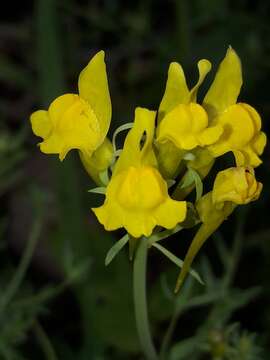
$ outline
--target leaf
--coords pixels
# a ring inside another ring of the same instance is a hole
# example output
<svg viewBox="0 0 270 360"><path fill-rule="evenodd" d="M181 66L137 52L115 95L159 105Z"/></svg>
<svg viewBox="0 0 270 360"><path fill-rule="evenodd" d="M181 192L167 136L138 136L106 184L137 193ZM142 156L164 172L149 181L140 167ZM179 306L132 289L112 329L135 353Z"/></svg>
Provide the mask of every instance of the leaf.
<svg viewBox="0 0 270 360"><path fill-rule="evenodd" d="M104 171L99 174L100 179L101 181L104 185L108 185L109 182L109 178L108 169L105 169Z"/></svg>
<svg viewBox="0 0 270 360"><path fill-rule="evenodd" d="M182 230L184 228L180 225L178 225L172 230L165 230L161 232L158 232L152 235L148 240L149 247L153 245L154 243L162 240Z"/></svg>
<svg viewBox="0 0 270 360"><path fill-rule="evenodd" d="M184 180L181 186L181 188L185 188L191 186L194 182L196 189L196 201L197 201L202 197L203 191L203 184L199 174L198 173L198 172L193 169L189 167L188 170L188 171L185 175Z"/></svg>
<svg viewBox="0 0 270 360"><path fill-rule="evenodd" d="M195 184L196 190L196 201L197 201L202 197L203 191L203 184L199 174L194 170L192 168L191 171L192 171Z"/></svg>
<svg viewBox="0 0 270 360"><path fill-rule="evenodd" d="M189 170L185 173L182 184L180 184L182 185L179 187L183 189L192 185L194 181L194 178L192 173L189 167Z"/></svg>
<svg viewBox="0 0 270 360"><path fill-rule="evenodd" d="M182 268L184 262L169 251L164 247L159 244L155 243L152 245L155 247L168 258L175 264L179 267ZM194 269L190 269L189 271L190 275L194 277L200 284L204 285L204 283L200 276Z"/></svg>
<svg viewBox="0 0 270 360"><path fill-rule="evenodd" d="M198 351L199 346L199 342L197 337L195 336L190 338L185 339L180 342L175 344L172 348L170 352L169 360L183 360L188 358L192 358L192 354L194 354L194 351Z"/></svg>
<svg viewBox="0 0 270 360"><path fill-rule="evenodd" d="M169 180L166 180L168 188L168 189L175 185L176 181L172 179L167 179Z"/></svg>
<svg viewBox="0 0 270 360"><path fill-rule="evenodd" d="M114 244L108 252L105 259L105 266L108 266L114 258L125 245L128 241L129 239L129 235L127 234L124 236Z"/></svg>
<svg viewBox="0 0 270 360"><path fill-rule="evenodd" d="M94 188L87 191L91 193L101 194L105 194L106 192L106 188L104 187L98 187Z"/></svg>
<svg viewBox="0 0 270 360"><path fill-rule="evenodd" d="M224 291L221 289L218 290L210 291L210 292L205 294L196 296L190 299L188 303L186 305L184 310L202 306L207 306L221 299L224 295Z"/></svg>

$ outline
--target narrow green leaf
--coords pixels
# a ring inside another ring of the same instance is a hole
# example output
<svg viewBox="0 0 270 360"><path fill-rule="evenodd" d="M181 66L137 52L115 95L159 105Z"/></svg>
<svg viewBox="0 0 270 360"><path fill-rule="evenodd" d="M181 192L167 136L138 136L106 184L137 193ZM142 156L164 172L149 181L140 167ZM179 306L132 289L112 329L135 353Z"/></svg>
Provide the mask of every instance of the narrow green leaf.
<svg viewBox="0 0 270 360"><path fill-rule="evenodd" d="M104 185L108 185L109 182L109 178L108 169L105 170L99 174L99 177L101 181Z"/></svg>
<svg viewBox="0 0 270 360"><path fill-rule="evenodd" d="M172 187L174 184L175 186L176 181L172 179L169 179L165 182L167 182L168 189Z"/></svg>
<svg viewBox="0 0 270 360"><path fill-rule="evenodd" d="M166 230L155 233L148 239L148 244L150 248L154 243L162 240L182 230L184 228L180 225L178 225L172 230Z"/></svg>
<svg viewBox="0 0 270 360"><path fill-rule="evenodd" d="M196 190L196 201L197 201L202 197L203 191L203 184L199 174L193 169L190 170L192 171L195 184Z"/></svg>
<svg viewBox="0 0 270 360"><path fill-rule="evenodd" d="M104 187L98 187L94 188L87 191L91 193L101 194L105 194L106 192L106 188Z"/></svg>
<svg viewBox="0 0 270 360"><path fill-rule="evenodd" d="M182 268L184 262L173 254L168 250L164 247L159 244L155 243L152 245L155 247L169 259L175 264L179 267ZM200 276L194 269L190 269L189 271L190 275L194 277L200 284L204 285L204 281L202 280Z"/></svg>
<svg viewBox="0 0 270 360"><path fill-rule="evenodd" d="M192 185L194 181L194 178L192 173L189 168L188 170L185 174L183 178L183 181L180 187L181 188L183 189Z"/></svg>
<svg viewBox="0 0 270 360"><path fill-rule="evenodd" d="M185 188L191 186L194 182L196 189L196 201L197 201L202 197L203 191L203 184L199 174L198 173L198 172L191 168L190 167L184 177L183 183L181 184L181 188Z"/></svg>
<svg viewBox="0 0 270 360"><path fill-rule="evenodd" d="M194 350L197 354L199 348L198 345L200 343L198 339L198 335L193 337L185 339L180 342L177 343L172 347L170 351L169 360L181 360L189 358L191 358L194 353Z"/></svg>
<svg viewBox="0 0 270 360"><path fill-rule="evenodd" d="M128 241L129 240L129 236L130 235L126 234L119 240L114 244L108 252L105 259L105 266L108 266L114 258L125 245Z"/></svg>

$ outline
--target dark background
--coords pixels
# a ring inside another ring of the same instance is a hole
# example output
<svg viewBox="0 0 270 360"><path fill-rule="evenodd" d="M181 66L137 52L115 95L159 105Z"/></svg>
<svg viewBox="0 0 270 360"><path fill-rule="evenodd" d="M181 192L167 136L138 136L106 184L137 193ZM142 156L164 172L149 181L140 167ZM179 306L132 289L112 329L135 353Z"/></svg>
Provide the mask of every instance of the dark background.
<svg viewBox="0 0 270 360"><path fill-rule="evenodd" d="M179 61L184 67L189 85L195 84L197 74L196 63L201 58L209 58L215 70L230 44L242 59L244 83L239 99L254 106L262 116L264 132L269 133L270 33L269 19L270 7L269 1L225 0L180 0L104 1L38 0L1 3L0 25L0 138L1 254L0 271L1 293L5 293L8 283L15 272L23 249L32 233L38 212L42 211L42 229L32 263L21 285L4 313L0 314L0 359L54 359L49 350L56 353L59 359L140 359L133 314L131 267L126 253L122 252L107 269L104 265L104 258L111 245L123 233L106 234L90 212L91 207L101 203L101 197L86 192L93 186L75 153L69 154L62 164L56 157L42 155L36 146L38 139L32 134L29 123L29 116L33 110L47 107L55 97L66 92L77 92L77 75L94 54L101 49L105 50L113 110L112 132L123 123L132 121L135 107L140 105L157 110L164 90L168 66L171 61ZM184 338L192 338L200 350L186 359L217 359L216 352L221 351L221 359L241 359L227 349L237 347L244 338L250 347L243 360L268 359L270 355L270 235L269 220L270 172L269 147L264 154L264 164L256 171L257 177L265 185L260 200L245 210L238 209L213 239L208 241L196 264L206 275L206 281L213 281L215 289L219 289L219 280L232 262L235 266L226 294L214 302L182 314L173 339L174 345ZM158 253L154 251L150 254L149 282L150 314L153 325L156 344L159 346L173 308L173 301L165 294L172 289L177 269ZM188 232L167 241L167 247L182 258L187 248ZM242 239L241 251L232 252L224 261L225 251L215 246L219 241L234 250L234 236L238 228ZM201 342L194 336L208 320L209 325ZM200 98L213 77L213 72L200 92ZM237 329L230 330L229 325L240 323ZM214 322L209 320L211 312L215 312ZM195 285L195 294L203 290ZM224 345L225 350L216 350Z"/></svg>

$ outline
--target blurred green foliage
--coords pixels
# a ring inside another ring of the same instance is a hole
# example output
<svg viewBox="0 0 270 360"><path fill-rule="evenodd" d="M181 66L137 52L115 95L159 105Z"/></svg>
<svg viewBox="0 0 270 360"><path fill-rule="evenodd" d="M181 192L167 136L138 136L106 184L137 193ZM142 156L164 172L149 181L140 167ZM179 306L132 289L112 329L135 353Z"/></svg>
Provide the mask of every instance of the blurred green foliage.
<svg viewBox="0 0 270 360"><path fill-rule="evenodd" d="M126 252L121 252L108 268L103 265L107 251L121 234L106 234L96 222L89 211L90 207L101 202L100 197L86 192L92 186L73 153L62 164L55 158L46 159L35 147L37 140L30 133L28 117L32 110L47 106L57 96L65 92L75 92L78 73L97 50L104 49L106 53L114 114L112 132L121 124L132 120L135 105L157 108L164 89L168 64L174 60L180 61L186 70L189 83L195 81L196 60L206 57L217 65L230 44L236 49L242 59L245 81L241 98L258 108L264 120L264 129L270 133L266 118L270 116L269 98L270 30L268 17L270 6L268 1L228 0L171 0L107 1L38 0L16 4L16 14L12 3L2 10L0 28L0 131L0 193L2 205L0 215L1 264L0 283L0 359L63 359L68 360L141 359L135 327L131 289L131 266ZM150 255L149 284L149 306L156 344L169 350L169 360L193 359L247 360L268 359L270 355L270 271L270 233L267 210L270 198L269 148L267 149L264 164L258 172L265 187L261 200L246 213L242 212L228 222L207 246L196 267L206 282L206 288L189 279L180 298L175 298L171 291L178 271L155 251ZM178 255L183 256L187 245L175 235L167 243L170 249ZM39 260L38 254L39 247L45 255Z"/></svg>

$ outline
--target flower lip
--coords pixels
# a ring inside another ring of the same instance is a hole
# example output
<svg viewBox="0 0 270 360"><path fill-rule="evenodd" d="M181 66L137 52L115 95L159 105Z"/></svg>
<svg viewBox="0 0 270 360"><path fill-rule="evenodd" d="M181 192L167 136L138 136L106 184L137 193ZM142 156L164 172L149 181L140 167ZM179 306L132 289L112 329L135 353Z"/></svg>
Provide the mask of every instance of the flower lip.
<svg viewBox="0 0 270 360"><path fill-rule="evenodd" d="M208 127L208 117L206 112L201 105L194 103L190 103L188 104L180 104L177 106L164 117L158 127L157 134L157 142L163 143L167 141L172 141L177 148L184 150L191 150L199 146L203 146L215 143L220 137L223 131L223 130L219 125Z"/></svg>
<svg viewBox="0 0 270 360"><path fill-rule="evenodd" d="M101 145L103 138L100 128L99 122L94 112L89 103L77 95L71 94L65 94L56 99L51 105L48 112L43 115L50 124L50 131L44 132L44 141L40 145L41 151L45 153L59 153L60 160L63 160L68 152L72 149L78 149L89 156ZM32 116L33 119L32 124L34 124L35 118L35 112Z"/></svg>
<svg viewBox="0 0 270 360"><path fill-rule="evenodd" d="M140 168L130 167L125 173L122 185L117 197L120 204L125 208L130 209L145 210L149 210L153 209L158 206L166 199L167 191L165 183L158 171L154 167L144 166Z"/></svg>
<svg viewBox="0 0 270 360"><path fill-rule="evenodd" d="M161 226L168 229L173 229L176 225L184 220L186 216L187 206L185 201L175 201L169 197L166 181L162 178L157 169L149 166L143 166L141 167L131 167L125 170L120 171L117 175L112 178L107 188L105 201L103 205L98 208L92 209L100 222L104 225L105 229L109 231L124 227L133 237L150 236L155 226Z"/></svg>
<svg viewBox="0 0 270 360"><path fill-rule="evenodd" d="M243 166L250 165L254 167L260 165L261 161L259 157L262 153L266 143L266 135L261 130L261 119L256 110L249 105L244 103L238 103L228 107L224 112L217 116L213 120L213 125L220 125L224 130L223 134L217 142L209 146L209 149L215 158L216 157L220 156L232 150L236 159L236 164L239 166Z"/></svg>

